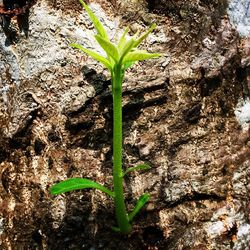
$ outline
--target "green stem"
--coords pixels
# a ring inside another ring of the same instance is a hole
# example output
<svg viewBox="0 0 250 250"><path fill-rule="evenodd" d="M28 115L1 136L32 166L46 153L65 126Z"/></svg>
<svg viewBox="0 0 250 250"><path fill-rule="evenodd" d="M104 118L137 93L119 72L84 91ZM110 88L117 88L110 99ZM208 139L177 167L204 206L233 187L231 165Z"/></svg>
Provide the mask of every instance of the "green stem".
<svg viewBox="0 0 250 250"><path fill-rule="evenodd" d="M115 199L115 209L117 222L121 233L128 233L131 231L131 227L126 210L123 187L123 182L122 159L122 89L121 85L122 81L122 75L121 68L118 64L112 77L114 77L113 82L113 174Z"/></svg>

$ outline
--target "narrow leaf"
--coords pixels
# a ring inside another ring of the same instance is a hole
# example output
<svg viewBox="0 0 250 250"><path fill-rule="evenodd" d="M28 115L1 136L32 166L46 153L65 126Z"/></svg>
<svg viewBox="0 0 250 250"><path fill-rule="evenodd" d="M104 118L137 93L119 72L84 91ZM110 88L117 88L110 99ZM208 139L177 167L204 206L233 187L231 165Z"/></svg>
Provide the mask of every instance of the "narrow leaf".
<svg viewBox="0 0 250 250"><path fill-rule="evenodd" d="M118 48L121 49L122 49L124 45L126 42L126 34L127 34L129 30L128 26L124 31L118 43Z"/></svg>
<svg viewBox="0 0 250 250"><path fill-rule="evenodd" d="M159 57L162 55L158 53L148 53L147 51L143 50L136 50L132 52L130 52L128 53L123 60L123 63L129 62L133 62L138 61L145 60L153 58Z"/></svg>
<svg viewBox="0 0 250 250"><path fill-rule="evenodd" d="M100 36L106 39L108 39L108 37L107 33L102 24L92 11L88 6L83 0L79 0L82 5L88 14L91 20L92 21L97 32Z"/></svg>
<svg viewBox="0 0 250 250"><path fill-rule="evenodd" d="M133 219L143 207L149 200L150 199L150 195L146 193L142 195L141 195L136 204L134 208L130 214L128 216L129 221L131 222Z"/></svg>
<svg viewBox="0 0 250 250"><path fill-rule="evenodd" d="M131 38L124 46L121 52L121 55L120 60L122 61L125 56L130 52L133 47L134 49L134 44L135 42L134 38Z"/></svg>
<svg viewBox="0 0 250 250"><path fill-rule="evenodd" d="M150 166L147 164L140 164L134 167L131 167L126 170L123 175L123 177L129 173L130 172L140 170L146 170L150 169Z"/></svg>
<svg viewBox="0 0 250 250"><path fill-rule="evenodd" d="M75 190L85 189L90 188L94 188L106 193L112 197L115 197L114 192L113 192L102 185L91 180L84 178L71 178L54 185L50 188L50 193L54 195L56 195L67 192Z"/></svg>
<svg viewBox="0 0 250 250"><path fill-rule="evenodd" d="M102 37L98 35L95 36L95 37L97 41L107 54L107 55L111 57L117 62L118 62L119 58L119 53L116 47L116 46L106 39L105 39Z"/></svg>
<svg viewBox="0 0 250 250"><path fill-rule="evenodd" d="M84 47L78 44L75 44L73 43L69 45L71 46L71 47L79 49L90 56L94 59L100 62L107 68L110 70L112 69L112 67L109 61L104 57L95 52Z"/></svg>
<svg viewBox="0 0 250 250"><path fill-rule="evenodd" d="M156 25L155 23L153 24L152 24L150 28L137 39L135 43L135 47L138 47L142 41L146 39L149 34L155 29Z"/></svg>

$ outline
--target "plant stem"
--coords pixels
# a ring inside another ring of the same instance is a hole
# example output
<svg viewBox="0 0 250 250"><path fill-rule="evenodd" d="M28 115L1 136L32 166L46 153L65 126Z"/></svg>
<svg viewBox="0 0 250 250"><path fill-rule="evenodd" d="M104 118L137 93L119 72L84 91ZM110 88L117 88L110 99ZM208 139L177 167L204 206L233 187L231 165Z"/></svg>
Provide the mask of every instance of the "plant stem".
<svg viewBox="0 0 250 250"><path fill-rule="evenodd" d="M117 222L121 233L129 233L131 230L131 226L129 222L125 204L123 186L123 182L122 159L122 89L121 85L122 81L122 77L121 66L117 65L112 79L113 85L113 175L114 187L115 199L114 197L115 203L115 210Z"/></svg>

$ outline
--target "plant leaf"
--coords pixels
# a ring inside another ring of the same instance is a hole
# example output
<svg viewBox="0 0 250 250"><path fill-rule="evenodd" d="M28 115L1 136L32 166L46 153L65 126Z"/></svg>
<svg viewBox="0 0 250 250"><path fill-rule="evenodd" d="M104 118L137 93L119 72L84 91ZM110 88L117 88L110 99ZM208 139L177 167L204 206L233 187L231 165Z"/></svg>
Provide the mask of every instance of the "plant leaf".
<svg viewBox="0 0 250 250"><path fill-rule="evenodd" d="M120 60L122 61L125 56L130 52L133 47L134 49L134 45L135 41L133 37L124 45L124 46L121 52L121 55Z"/></svg>
<svg viewBox="0 0 250 250"><path fill-rule="evenodd" d="M146 193L142 194L144 195L141 195L136 204L134 208L130 214L129 212L128 218L130 222L133 220L133 219L137 214L149 200L150 199L150 195Z"/></svg>
<svg viewBox="0 0 250 250"><path fill-rule="evenodd" d="M135 47L138 47L142 41L146 39L149 34L155 29L156 25L157 24L153 23L150 28L137 39L135 43Z"/></svg>
<svg viewBox="0 0 250 250"><path fill-rule="evenodd" d="M128 168L125 172L124 171L123 177L129 173L130 172L140 170L146 170L150 169L150 166L149 165L144 163L145 164L140 164L136 166Z"/></svg>
<svg viewBox="0 0 250 250"><path fill-rule="evenodd" d="M124 65L124 72L126 70L134 64L136 62L126 62Z"/></svg>
<svg viewBox="0 0 250 250"><path fill-rule="evenodd" d="M114 192L113 192L102 185L93 181L89 179L83 178L71 178L54 185L50 188L50 193L54 195L56 195L67 192L75 190L77 190L89 188L94 188L106 193L107 194L114 198Z"/></svg>
<svg viewBox="0 0 250 250"><path fill-rule="evenodd" d="M94 59L100 62L107 68L110 70L112 70L112 67L109 61L104 57L100 55L94 51L90 50L86 48L81 45L73 43L69 45L72 46L70 47L76 48L82 51L90 56Z"/></svg>
<svg viewBox="0 0 250 250"><path fill-rule="evenodd" d="M124 71L131 67L136 63L134 62L128 62L124 63L124 68L123 69Z"/></svg>
<svg viewBox="0 0 250 250"><path fill-rule="evenodd" d="M111 228L113 231L119 233L117 232L121 232L120 228L118 227L112 226Z"/></svg>
<svg viewBox="0 0 250 250"><path fill-rule="evenodd" d="M96 16L88 6L83 0L79 0L82 5L88 14L91 20L92 21L97 32L100 36L108 40L109 40L107 33L102 24Z"/></svg>
<svg viewBox="0 0 250 250"><path fill-rule="evenodd" d="M118 49L122 49L123 48L125 43L126 43L126 34L128 33L129 29L127 26L123 33L118 43Z"/></svg>
<svg viewBox="0 0 250 250"><path fill-rule="evenodd" d="M147 51L143 50L136 50L132 52L130 52L124 57L123 62L124 63L129 62L133 62L138 61L145 60L158 57L162 55L158 53L148 53Z"/></svg>
<svg viewBox="0 0 250 250"><path fill-rule="evenodd" d="M113 44L109 41L105 39L98 35L95 36L95 37L97 41L103 49L104 49L108 56L112 57L117 63L119 59L119 53L115 45Z"/></svg>

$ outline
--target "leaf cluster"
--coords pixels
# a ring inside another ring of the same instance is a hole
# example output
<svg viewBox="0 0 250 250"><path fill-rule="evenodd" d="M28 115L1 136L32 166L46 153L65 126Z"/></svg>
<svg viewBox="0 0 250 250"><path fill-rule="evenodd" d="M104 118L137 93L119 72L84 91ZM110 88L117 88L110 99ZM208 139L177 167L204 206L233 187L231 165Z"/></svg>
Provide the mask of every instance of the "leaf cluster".
<svg viewBox="0 0 250 250"><path fill-rule="evenodd" d="M90 9L87 4L80 0L80 2L88 14L90 18L93 23L97 33L94 37L99 44L106 53L106 57L99 54L92 50L86 48L79 44L73 43L69 45L80 50L92 57L94 59L98 61L113 74L117 66L122 68L123 75L125 70L132 66L135 62L149 59L158 57L161 55L158 53L150 53L145 50L138 49L138 47L148 36L155 28L157 24L152 24L150 28L146 32L139 36L137 33L128 40L127 35L129 31L129 27L125 29L117 44L112 43L108 36L108 35L102 24L99 20L93 13Z"/></svg>

